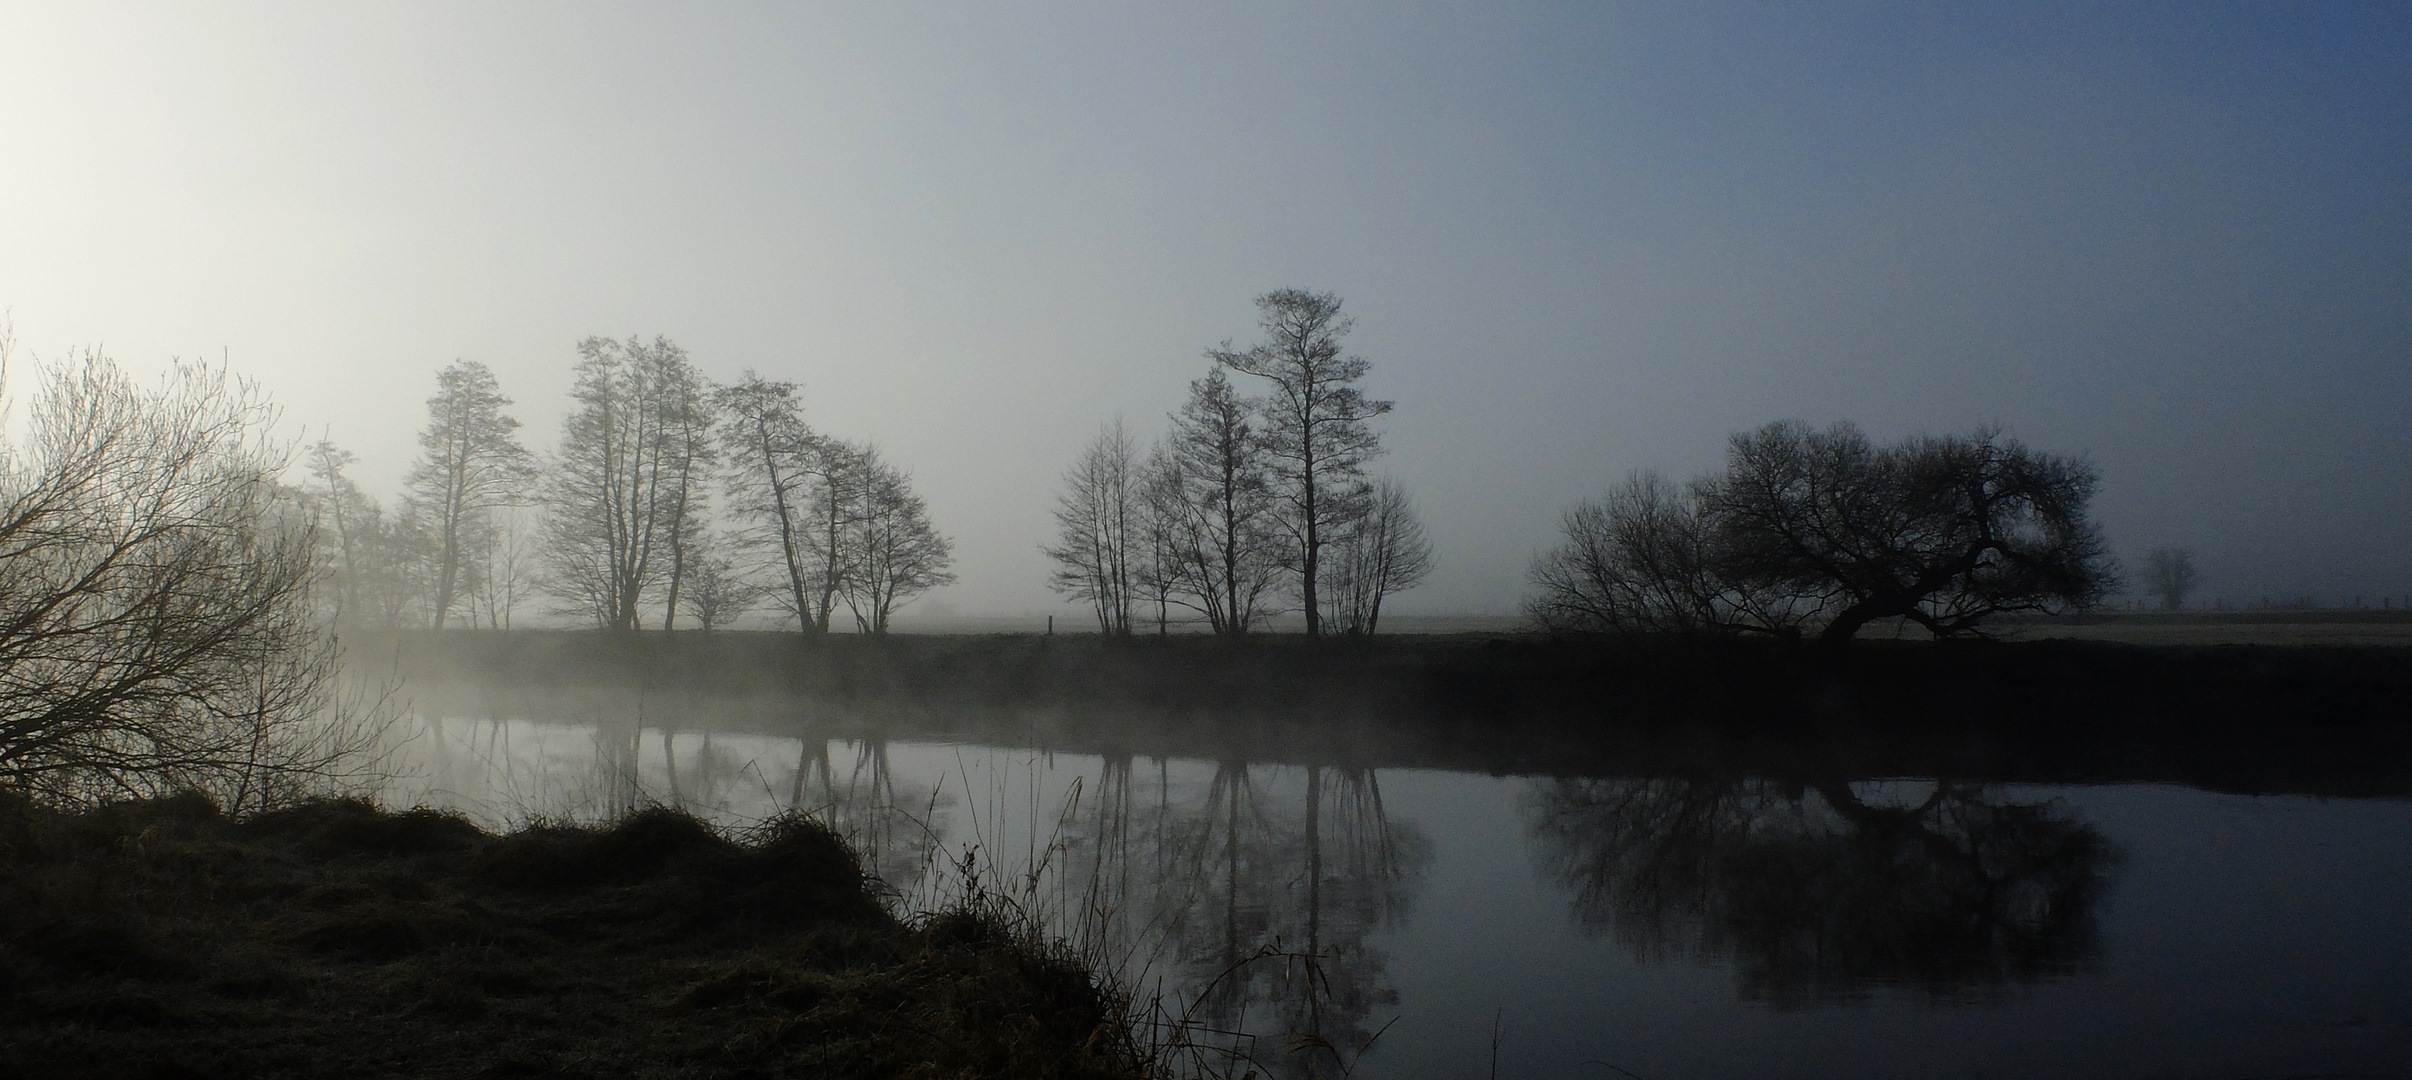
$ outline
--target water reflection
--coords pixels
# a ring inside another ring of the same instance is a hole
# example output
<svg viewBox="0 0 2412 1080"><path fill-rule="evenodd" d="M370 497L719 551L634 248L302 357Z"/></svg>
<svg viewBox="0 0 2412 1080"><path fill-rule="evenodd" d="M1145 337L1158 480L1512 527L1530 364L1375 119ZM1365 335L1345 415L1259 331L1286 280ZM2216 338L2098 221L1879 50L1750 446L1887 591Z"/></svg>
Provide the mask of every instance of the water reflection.
<svg viewBox="0 0 2412 1080"><path fill-rule="evenodd" d="M663 802L737 825L792 810L813 814L846 837L907 907L940 903L961 886L966 856L985 882L1122 972L1144 992L1162 994L1164 1036L1193 1042L1216 1069L1301 1077L1344 1073L1396 1014L1398 994L1378 940L1409 913L1433 856L1422 830L1389 817L1378 774L1365 768L1180 761L1123 753L1074 759L1024 751L895 742L876 735L810 729L795 739L663 727L429 717L421 753L432 781L421 794L491 820L603 816L648 802Z"/></svg>
<svg viewBox="0 0 2412 1080"><path fill-rule="evenodd" d="M1994 797L1984 785L1957 782L1807 785L1744 779L1575 779L1534 782L1525 799L1530 831L1550 872L1573 892L1574 915L1586 929L1608 932L1642 958L1689 957L1736 961L1744 994L1778 1003L1860 998L1881 985L1907 985L1946 998L2082 968L2101 955L2096 912L2116 856L2104 836L2054 803L2018 803Z"/></svg>

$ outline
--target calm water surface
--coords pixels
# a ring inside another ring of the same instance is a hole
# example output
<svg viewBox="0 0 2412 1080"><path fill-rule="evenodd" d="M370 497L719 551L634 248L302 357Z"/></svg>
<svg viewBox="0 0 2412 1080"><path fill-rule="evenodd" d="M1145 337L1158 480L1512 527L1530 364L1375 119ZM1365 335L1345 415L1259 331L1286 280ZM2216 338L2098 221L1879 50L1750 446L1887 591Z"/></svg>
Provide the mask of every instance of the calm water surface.
<svg viewBox="0 0 2412 1080"><path fill-rule="evenodd" d="M1777 1077L2207 1077L2412 1074L2412 802L2225 795L2166 785L2042 787L1905 779L1805 785L1719 777L1540 778L1140 757L1118 759L933 742L775 737L478 717L427 718L411 749L421 772L397 797L450 804L497 825L539 816L605 816L638 801L673 803L740 826L796 807L824 816L862 847L904 908L938 903L962 887L964 867L1119 967L1203 1045L1253 1058L1275 1075L1470 1077L1498 1076Z"/></svg>

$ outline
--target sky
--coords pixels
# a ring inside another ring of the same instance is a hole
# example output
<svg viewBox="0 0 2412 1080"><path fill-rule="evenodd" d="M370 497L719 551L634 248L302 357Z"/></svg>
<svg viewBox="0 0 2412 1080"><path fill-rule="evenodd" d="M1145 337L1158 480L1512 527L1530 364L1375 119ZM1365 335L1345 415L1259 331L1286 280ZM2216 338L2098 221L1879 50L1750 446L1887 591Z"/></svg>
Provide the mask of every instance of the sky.
<svg viewBox="0 0 2412 1080"><path fill-rule="evenodd" d="M1405 613L1512 613L1563 509L1642 468L1683 476L1719 466L1730 434L1777 419L1852 420L1882 440L1997 423L2035 448L2089 457L2103 475L2093 512L2127 567L2161 544L2192 548L2209 597L2412 595L2412 64L2412 7L2396 4L782 4L48 4L0 1L0 294L26 365L96 347L139 371L182 357L219 359L274 393L289 428L357 451L363 485L391 500L413 453L437 369L458 358L495 369L535 450L554 447L580 338L668 335L716 379L751 371L801 383L816 427L872 443L913 474L961 575L920 609L953 614L1072 613L1045 585L1057 477L1100 424L1117 417L1152 438L1219 342L1255 340L1253 297L1286 286L1342 295L1373 395L1393 401L1379 466L1411 489L1437 547L1432 579L1385 608Z"/></svg>

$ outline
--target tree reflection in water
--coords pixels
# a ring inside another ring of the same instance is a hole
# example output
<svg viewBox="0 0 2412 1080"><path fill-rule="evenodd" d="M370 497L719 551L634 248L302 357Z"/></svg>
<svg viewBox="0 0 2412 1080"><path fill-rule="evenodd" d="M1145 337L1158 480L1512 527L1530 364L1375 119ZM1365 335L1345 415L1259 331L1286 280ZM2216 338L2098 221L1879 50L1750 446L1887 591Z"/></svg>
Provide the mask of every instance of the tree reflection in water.
<svg viewBox="0 0 2412 1080"><path fill-rule="evenodd" d="M1256 1064L1286 1076L1335 1075L1368 1046L1388 1019L1379 1010L1396 1002L1383 954L1370 939L1405 915L1431 861L1430 844L1418 830L1389 820L1372 770L1305 766L1303 798L1274 798L1245 761L1218 762L1200 804L1176 809L1160 793L1154 892L1142 906L1167 932L1169 957L1196 996L1189 1018L1207 1031L1268 1035L1249 1051Z"/></svg>
<svg viewBox="0 0 2412 1080"><path fill-rule="evenodd" d="M2117 856L2092 825L2071 819L2059 805L2000 802L1979 784L1790 784L1764 780L1576 779L1535 782L1525 797L1529 826L1550 871L1574 892L1573 913L1586 928L1611 933L1644 960L1681 954L1738 961L1744 994L1781 1003L1860 998L1880 986L1905 985L1946 998L2082 968L2099 955L2095 913Z"/></svg>
<svg viewBox="0 0 2412 1080"><path fill-rule="evenodd" d="M804 725L791 743L633 723L544 725L522 720L479 719L451 731L432 720L428 758L454 791L492 790L495 805L537 806L535 813L601 817L658 799L738 826L786 811L814 815L847 839L907 907L943 905L960 886L957 857L978 844L987 883L1150 993L1161 989L1170 1018L1187 1020L1186 1037L1248 1057L1221 1061L1279 1076L1338 1075L1392 1019L1397 995L1378 939L1407 914L1434 857L1427 837L1411 824L1390 820L1376 773L1356 767L1177 762L1109 751L1090 773L1016 751L971 750L953 755L955 769L894 768L892 744L854 724ZM1035 865L1018 864L1026 838ZM512 724L532 737L513 747Z"/></svg>

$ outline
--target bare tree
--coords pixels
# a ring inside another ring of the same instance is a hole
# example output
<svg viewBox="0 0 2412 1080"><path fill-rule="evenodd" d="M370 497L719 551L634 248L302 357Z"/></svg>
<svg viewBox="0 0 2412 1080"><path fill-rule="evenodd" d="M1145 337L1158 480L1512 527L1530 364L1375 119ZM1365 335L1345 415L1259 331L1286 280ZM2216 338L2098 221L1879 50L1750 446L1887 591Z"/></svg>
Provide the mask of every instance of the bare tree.
<svg viewBox="0 0 2412 1080"><path fill-rule="evenodd" d="M479 544L472 567L476 572L469 587L472 622L481 621L490 629L511 630L517 607L529 590L541 556L526 508L518 506L490 507L473 535Z"/></svg>
<svg viewBox="0 0 2412 1080"><path fill-rule="evenodd" d="M1137 448L1120 419L1100 430L1065 474L1054 512L1059 531L1057 545L1042 549L1057 565L1049 584L1055 590L1089 602L1103 635L1127 636L1131 633L1135 559L1143 557L1141 470Z"/></svg>
<svg viewBox="0 0 2412 1080"><path fill-rule="evenodd" d="M1734 436L1724 473L1702 478L1681 494L1655 477L1638 477L1606 503L1579 507L1567 517L1568 543L1536 565L1531 610L1546 625L1569 629L1761 631L1795 638L1813 627L1824 644L1841 644L1875 619L1906 618L1940 637L1975 634L1983 618L2002 611L2048 610L2097 604L2113 581L2100 537L2085 513L2097 476L2082 460L2034 452L1992 430L1876 447L1848 423L1818 431L1788 421Z"/></svg>
<svg viewBox="0 0 2412 1080"><path fill-rule="evenodd" d="M2037 453L1987 427L1970 436L1925 437L1880 450L1847 422L1817 432L1799 423L1778 423L1733 438L1727 471L1710 502L1729 575L1772 583L1817 602L1824 619L1819 640L1837 645L1877 618L1905 618L1941 637L1975 632L1980 621L1996 612L2097 604L2113 582L2102 540L2085 513L2098 479L2091 465L2077 459Z"/></svg>
<svg viewBox="0 0 2412 1080"><path fill-rule="evenodd" d="M710 463L708 387L678 346L659 336L652 341L589 338L582 342L573 399L577 407L564 422L562 442L545 495L549 511L550 589L572 610L612 630L638 630L645 592L668 579L663 626L674 626L676 594L683 578L685 550L699 527L702 494L697 487Z"/></svg>
<svg viewBox="0 0 2412 1080"><path fill-rule="evenodd" d="M1368 399L1355 384L1371 370L1369 360L1341 354L1340 340L1354 325L1341 311L1342 301L1334 294L1284 288L1258 297L1259 321L1266 340L1241 353L1227 343L1207 353L1218 364L1268 380L1273 388L1263 403L1267 420L1263 436L1283 522L1292 535L1300 598L1310 637L1323 633L1318 584L1324 543L1363 511L1368 491L1363 475L1366 462L1380 453L1379 439L1366 422L1391 410L1391 402Z"/></svg>
<svg viewBox="0 0 2412 1080"><path fill-rule="evenodd" d="M1345 634L1375 634L1382 603L1387 596L1413 588L1428 576L1432 567L1432 546L1407 492L1394 478L1382 477L1371 487L1366 512L1348 525L1335 544L1329 619Z"/></svg>
<svg viewBox="0 0 2412 1080"><path fill-rule="evenodd" d="M2195 587L2198 575L2191 550L2184 548L2161 547L2148 552L2145 563L2145 584L2151 593L2160 598L2162 608L2171 611L2183 610L2186 595Z"/></svg>
<svg viewBox="0 0 2412 1080"><path fill-rule="evenodd" d="M321 558L321 565L330 568L333 588L326 590L326 612L331 622L344 626L363 609L363 583L367 576L364 527L372 510L370 498L343 473L358 460L356 455L335 445L330 439L323 438L309 447L305 456L308 471L315 486L303 489L313 500L319 523L318 537L329 549Z"/></svg>
<svg viewBox="0 0 2412 1080"><path fill-rule="evenodd" d="M1170 598L1203 614L1216 634L1243 636L1267 611L1267 601L1283 570L1285 544L1276 521L1263 441L1251 421L1259 403L1237 395L1220 366L1190 384L1190 397L1172 418L1170 432L1149 470L1148 490L1156 573Z"/></svg>
<svg viewBox="0 0 2412 1080"><path fill-rule="evenodd" d="M777 592L782 605L795 615L804 632L827 633L841 566L833 557L838 522L829 518L840 502L830 496L833 442L815 434L804 422L794 383L768 381L749 370L739 382L722 389L716 397L722 419L720 437L726 468L728 511L745 525L733 545L763 557L776 568L782 587Z"/></svg>
<svg viewBox="0 0 2412 1080"><path fill-rule="evenodd" d="M841 536L844 566L840 589L860 632L878 635L887 634L892 611L928 590L954 582L955 577L947 568L951 560L951 542L936 532L928 519L924 502L910 490L909 478L902 471L880 460L876 451L867 447L857 450L854 480L843 489L854 505Z"/></svg>
<svg viewBox="0 0 2412 1080"><path fill-rule="evenodd" d="M1731 579L1719 564L1714 527L1702 506L1713 480L1680 487L1655 472L1636 473L1602 499L1585 501L1567 512L1562 521L1563 544L1536 560L1528 578L1535 589L1525 609L1542 628L1557 631L1609 631L1626 633L1761 632L1795 635L1808 612L1787 593Z"/></svg>
<svg viewBox="0 0 2412 1080"><path fill-rule="evenodd" d="M514 434L520 423L503 410L512 402L502 394L493 372L480 362L457 361L437 374L437 393L428 400L429 422L420 435L421 455L405 478L410 503L432 536L434 599L429 613L432 626L443 626L463 593L463 576L484 573L473 557L493 544L480 532L491 520L490 511L518 502L534 476L533 460Z"/></svg>
<svg viewBox="0 0 2412 1080"><path fill-rule="evenodd" d="M24 444L0 454L0 784L54 799L83 800L200 787L234 807L251 806L295 776L325 776L354 747L319 725L335 674L334 644L317 622L310 593L319 554L312 513L301 494L278 483L291 455L265 435L275 416L263 394L217 369L179 364L154 388L139 387L97 353L43 375L26 419Z"/></svg>
<svg viewBox="0 0 2412 1080"><path fill-rule="evenodd" d="M731 558L721 553L726 541L707 537L698 542L689 553L690 563L689 586L682 594L681 602L703 631L709 632L744 614L773 591L749 579Z"/></svg>
<svg viewBox="0 0 2412 1080"><path fill-rule="evenodd" d="M322 591L324 612L334 625L389 630L427 623L432 544L423 518L406 507L402 513L391 513L344 475L356 456L323 438L309 447L304 459L312 482L301 490L319 524L319 564L328 569L331 587Z"/></svg>

